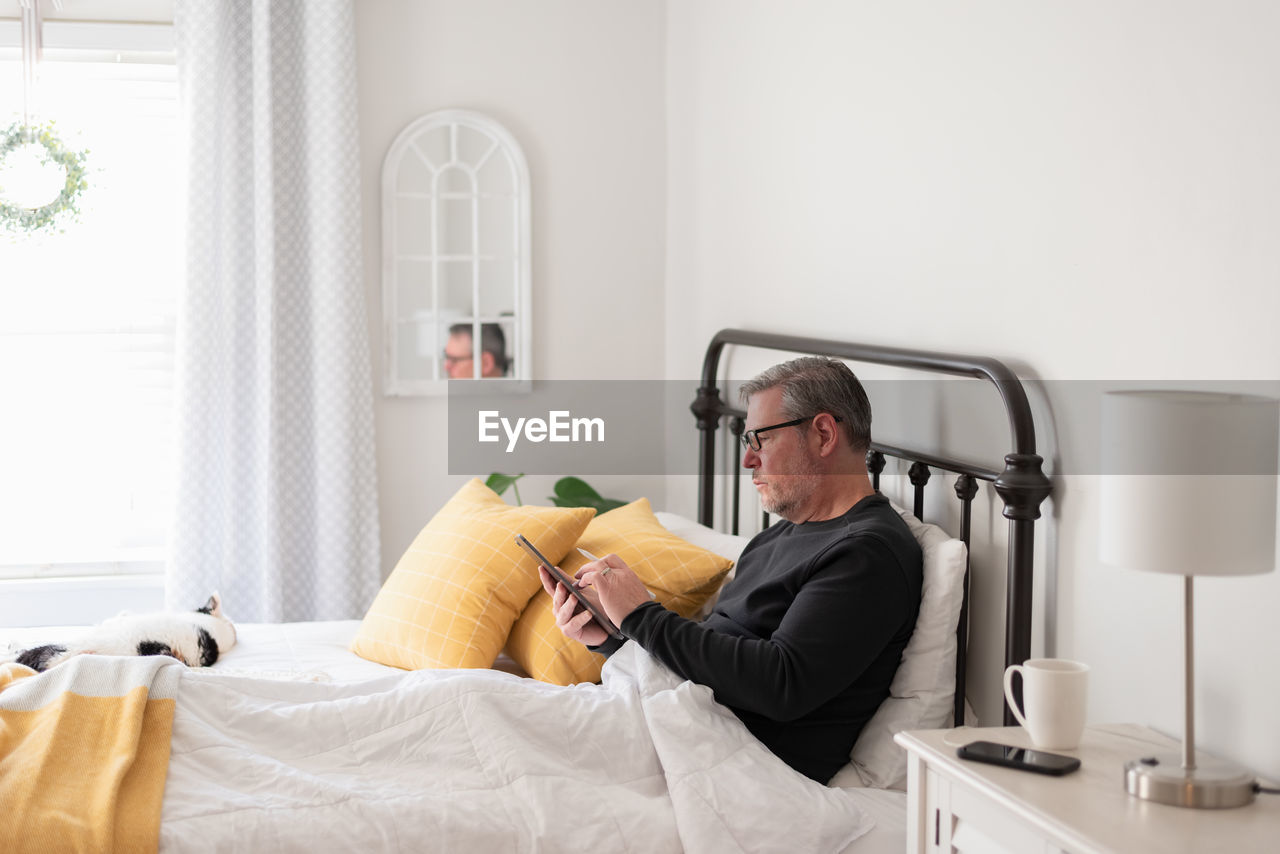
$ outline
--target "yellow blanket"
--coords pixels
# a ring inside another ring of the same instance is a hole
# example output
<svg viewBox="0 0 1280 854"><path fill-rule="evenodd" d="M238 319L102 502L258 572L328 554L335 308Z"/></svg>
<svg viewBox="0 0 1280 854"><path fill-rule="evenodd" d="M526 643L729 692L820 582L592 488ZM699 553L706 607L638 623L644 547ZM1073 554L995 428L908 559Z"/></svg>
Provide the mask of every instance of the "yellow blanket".
<svg viewBox="0 0 1280 854"><path fill-rule="evenodd" d="M82 654L42 674L13 663L0 665L0 797L7 829L0 834L1 852L140 852L157 850L161 804L168 765L175 699L183 665L162 655L135 659Z"/></svg>

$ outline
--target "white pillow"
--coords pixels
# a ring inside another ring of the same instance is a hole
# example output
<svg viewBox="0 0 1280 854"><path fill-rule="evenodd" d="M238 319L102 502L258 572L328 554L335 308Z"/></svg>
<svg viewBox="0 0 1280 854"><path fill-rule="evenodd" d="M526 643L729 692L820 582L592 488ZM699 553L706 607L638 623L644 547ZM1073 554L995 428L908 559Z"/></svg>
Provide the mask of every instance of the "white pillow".
<svg viewBox="0 0 1280 854"><path fill-rule="evenodd" d="M895 733L904 730L948 727L953 723L956 654L956 631L963 598L963 583L967 554L963 541L953 538L936 525L924 523L897 506L923 551L923 578L922 597L917 622L890 688L890 694L863 729L851 753L851 762L830 783L834 786L860 785L879 788L905 789L907 752L892 741Z"/></svg>
<svg viewBox="0 0 1280 854"><path fill-rule="evenodd" d="M691 543L721 556L736 563L742 551L749 541L747 537L722 533L685 517L670 512L656 511L655 515L658 520L669 532L686 540Z"/></svg>

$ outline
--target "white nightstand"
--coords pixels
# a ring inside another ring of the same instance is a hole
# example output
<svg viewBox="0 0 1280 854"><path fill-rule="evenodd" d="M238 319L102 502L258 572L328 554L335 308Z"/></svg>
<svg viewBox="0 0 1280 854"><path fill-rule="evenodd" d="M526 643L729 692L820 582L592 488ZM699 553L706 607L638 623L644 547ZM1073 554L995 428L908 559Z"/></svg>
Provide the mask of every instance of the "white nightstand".
<svg viewBox="0 0 1280 854"><path fill-rule="evenodd" d="M924 852L1009 852L1019 854L1171 852L1240 854L1280 850L1280 796L1262 794L1249 806L1219 810L1180 808L1140 800L1127 794L1123 784L1123 763L1157 752L1178 752L1179 744L1142 726L1122 724L1087 727L1078 750L1057 752L1081 758L1081 769L1057 778L957 758L956 745L982 740L1030 748L1029 738L1021 727L909 731L894 737L908 752L907 852Z"/></svg>

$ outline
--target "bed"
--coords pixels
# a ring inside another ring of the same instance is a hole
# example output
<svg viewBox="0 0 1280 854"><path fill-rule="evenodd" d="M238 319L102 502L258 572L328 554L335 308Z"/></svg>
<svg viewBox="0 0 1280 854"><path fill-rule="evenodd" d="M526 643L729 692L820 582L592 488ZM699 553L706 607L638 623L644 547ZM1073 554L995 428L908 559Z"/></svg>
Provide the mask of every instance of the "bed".
<svg viewBox="0 0 1280 854"><path fill-rule="evenodd" d="M431 850L846 851L868 854L903 850L905 835L905 758L891 739L899 729L947 726L966 722L969 509L982 481L993 484L1009 522L1006 662L1022 662L1030 653L1033 525L1050 484L1041 471L1027 399L1015 375L996 360L725 329L708 346L700 389L692 407L699 432L698 520L662 512L651 514L665 536L731 563L748 539L738 534L739 478L716 472L717 452L742 432L744 412L723 401L720 356L726 347L830 355L858 362L983 379L996 385L1008 416L1012 442L999 470L875 441L868 458L877 486L887 457L908 461L914 506L901 510L926 552L925 589L920 618L889 698L866 727L847 765L828 786L816 784L781 763L702 687L679 680L630 643L603 666L603 680L562 687L522 676L529 659L484 653L494 667L404 669L355 655L371 621L239 625L236 645L211 668L189 669L160 657L126 660L87 655L0 688L5 714L33 715L81 694L111 707L113 739L94 729L103 759L84 767L120 766L85 810L96 822L67 822L66 832L91 847L127 847L140 840L167 852L190 850ZM930 473L951 473L963 518L958 538L920 520ZM49 817L41 808L41 785L23 785L16 815L30 817L31 834L12 837L14 850L47 850ZM21 649L72 629L8 630L0 640ZM711 528L717 500L725 503L726 533ZM680 605L706 609L716 593ZM0 775L14 775L14 765L0 754Z"/></svg>

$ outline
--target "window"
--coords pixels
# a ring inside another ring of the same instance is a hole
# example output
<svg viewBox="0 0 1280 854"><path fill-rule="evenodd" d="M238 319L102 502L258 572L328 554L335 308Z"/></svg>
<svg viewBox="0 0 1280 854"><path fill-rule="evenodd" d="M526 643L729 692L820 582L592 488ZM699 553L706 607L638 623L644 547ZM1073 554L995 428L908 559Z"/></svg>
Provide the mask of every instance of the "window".
<svg viewBox="0 0 1280 854"><path fill-rule="evenodd" d="M388 149L383 168L383 296L386 325L386 392L391 395L444 393L448 378L527 380L531 376L529 336L530 249L528 171L520 146L506 129L486 115L464 110L446 110L426 115L407 126Z"/></svg>
<svg viewBox="0 0 1280 854"><path fill-rule="evenodd" d="M173 423L174 333L182 248L177 93L171 26L90 24L49 21L44 24L44 52L35 118L53 119L64 143L87 151L90 187L81 200L81 220L60 234L10 237L0 232L0 393L4 397L0 436L0 577L151 572L162 569L173 476ZM12 20L0 22L0 125L23 118L20 30Z"/></svg>

